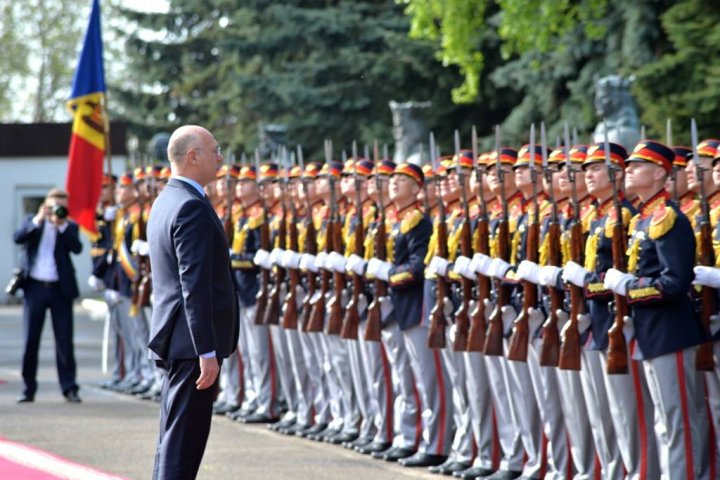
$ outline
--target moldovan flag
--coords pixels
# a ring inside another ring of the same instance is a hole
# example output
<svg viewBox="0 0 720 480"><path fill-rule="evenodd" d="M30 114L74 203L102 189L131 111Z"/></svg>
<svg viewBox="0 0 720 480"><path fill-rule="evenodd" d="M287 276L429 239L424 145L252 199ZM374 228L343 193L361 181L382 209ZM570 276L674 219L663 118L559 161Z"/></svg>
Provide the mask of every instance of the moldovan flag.
<svg viewBox="0 0 720 480"><path fill-rule="evenodd" d="M95 220L96 210L102 187L103 163L106 147L106 131L109 127L105 109L105 86L101 33L99 0L93 0L91 15L80 57L73 81L72 90L68 103L68 107L73 115L73 120L66 185L68 196L69 214L84 232L93 239L97 237L98 233Z"/></svg>

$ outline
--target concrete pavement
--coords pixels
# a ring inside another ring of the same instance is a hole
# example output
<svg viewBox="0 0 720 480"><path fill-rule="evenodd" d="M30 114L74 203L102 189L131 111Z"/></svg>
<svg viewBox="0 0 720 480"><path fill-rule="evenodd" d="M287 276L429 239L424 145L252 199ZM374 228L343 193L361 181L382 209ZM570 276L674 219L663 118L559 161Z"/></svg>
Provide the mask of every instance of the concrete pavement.
<svg viewBox="0 0 720 480"><path fill-rule="evenodd" d="M22 351L22 311L20 307L0 307L0 437L46 450L75 462L131 479L148 479L151 475L159 415L158 404L102 390L96 386L108 377L101 372L100 354L103 322L92 319L87 310L78 306L75 311L75 347L82 404L67 404L60 392L55 368L52 330L49 317L46 321L40 353L39 389L34 403L18 405L13 400L21 392L20 363ZM375 460L340 447L289 437L270 431L263 426L243 425L221 417L215 417L203 463L198 478L202 480L219 479L268 479L319 480L344 478L378 480L412 478L439 479L424 469L408 469L395 464Z"/></svg>

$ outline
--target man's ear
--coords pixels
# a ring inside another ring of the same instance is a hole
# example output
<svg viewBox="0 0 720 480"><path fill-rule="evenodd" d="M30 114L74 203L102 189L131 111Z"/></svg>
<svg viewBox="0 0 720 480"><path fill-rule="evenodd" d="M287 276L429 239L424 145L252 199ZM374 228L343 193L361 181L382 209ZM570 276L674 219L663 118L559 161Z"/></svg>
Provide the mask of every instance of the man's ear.
<svg viewBox="0 0 720 480"><path fill-rule="evenodd" d="M421 189L419 184L415 182L413 182L412 191L413 195L416 196L417 196Z"/></svg>

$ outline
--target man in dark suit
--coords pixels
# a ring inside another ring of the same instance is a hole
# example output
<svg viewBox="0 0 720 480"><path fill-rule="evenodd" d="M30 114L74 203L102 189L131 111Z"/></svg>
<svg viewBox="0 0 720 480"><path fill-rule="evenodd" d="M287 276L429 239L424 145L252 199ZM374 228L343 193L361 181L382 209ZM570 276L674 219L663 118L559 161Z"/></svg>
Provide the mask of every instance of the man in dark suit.
<svg viewBox="0 0 720 480"><path fill-rule="evenodd" d="M14 235L14 243L26 246L23 263L24 317L25 347L22 365L22 372L25 388L21 396L17 398L18 403L33 402L37 387L36 379L39 347L46 311L50 309L55 339L56 358L59 380L62 392L69 402L79 403L73 340L73 301L79 294L70 252L77 254L81 252L78 225L67 218L67 193L59 189L51 189L36 215L28 215Z"/></svg>
<svg viewBox="0 0 720 480"><path fill-rule="evenodd" d="M215 179L215 174L223 159L217 142L211 133L199 126L182 126L171 135L168 148L172 177L153 205L147 227L147 233L153 277L154 299L149 348L163 375L160 427L153 479L193 479L197 474L209 434L213 403L218 387L218 376L221 362L235 350L238 340L237 300L230 267L229 250L223 227L203 191L203 186Z"/></svg>

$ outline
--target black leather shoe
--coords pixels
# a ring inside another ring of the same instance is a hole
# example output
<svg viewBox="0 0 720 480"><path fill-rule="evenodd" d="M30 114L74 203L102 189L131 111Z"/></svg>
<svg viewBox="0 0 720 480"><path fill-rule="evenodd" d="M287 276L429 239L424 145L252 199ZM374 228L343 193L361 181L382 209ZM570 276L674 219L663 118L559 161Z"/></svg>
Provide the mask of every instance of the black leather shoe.
<svg viewBox="0 0 720 480"><path fill-rule="evenodd" d="M372 438L366 437L359 437L351 441L345 442L341 445L346 448L351 450L355 450L355 448L361 446L368 445L372 442Z"/></svg>
<svg viewBox="0 0 720 480"><path fill-rule="evenodd" d="M357 439L360 433L356 431L342 432L342 431L337 435L324 439L328 443L339 445L344 443L351 442Z"/></svg>
<svg viewBox="0 0 720 480"><path fill-rule="evenodd" d="M68 403L81 403L81 400L76 390L71 390L64 395Z"/></svg>
<svg viewBox="0 0 720 480"><path fill-rule="evenodd" d="M34 402L34 395L29 395L24 393L22 394L16 398L16 403L30 403Z"/></svg>
<svg viewBox="0 0 720 480"><path fill-rule="evenodd" d="M429 467L429 471L432 473L446 475L451 475L455 472L464 471L470 467L470 463L466 462L461 462L452 460L448 460L443 463L439 465Z"/></svg>
<svg viewBox="0 0 720 480"><path fill-rule="evenodd" d="M243 423L249 424L253 424L272 423L277 421L277 418L270 417L266 415L255 413L244 417L240 417L239 421Z"/></svg>
<svg viewBox="0 0 720 480"><path fill-rule="evenodd" d="M213 413L219 415L225 415L237 411L240 407L235 404L231 404L223 403L213 408Z"/></svg>
<svg viewBox="0 0 720 480"><path fill-rule="evenodd" d="M373 458L380 458L387 461L395 462L413 456L417 451L408 448L400 447L394 447L385 452L383 452L376 457L376 454L372 454Z"/></svg>
<svg viewBox="0 0 720 480"><path fill-rule="evenodd" d="M233 420L237 421L241 421L240 419L244 417L252 415L254 413L253 411L241 408L242 409L237 410L233 412L226 413L226 417L227 416Z"/></svg>
<svg viewBox="0 0 720 480"><path fill-rule="evenodd" d="M452 472L454 477L463 479L468 480L473 480L479 477L485 477L493 474L495 472L491 469L488 469L480 467L473 467L462 471Z"/></svg>
<svg viewBox="0 0 720 480"><path fill-rule="evenodd" d="M494 473L490 475L483 477L479 477L485 480L514 480L521 476L522 472L518 471L499 470Z"/></svg>
<svg viewBox="0 0 720 480"><path fill-rule="evenodd" d="M398 463L406 467L428 467L442 464L447 458L446 456L438 455L432 455L424 453L418 452L412 456L398 460Z"/></svg>
<svg viewBox="0 0 720 480"><path fill-rule="evenodd" d="M305 437L311 440L323 442L326 438L333 437L340 434L340 430L334 429L326 429L316 434L309 434Z"/></svg>
<svg viewBox="0 0 720 480"><path fill-rule="evenodd" d="M286 428L281 428L277 430L280 433L287 435L293 436L297 434L297 432L310 428L311 427L307 425L303 425L295 423L295 424Z"/></svg>
<svg viewBox="0 0 720 480"><path fill-rule="evenodd" d="M296 421L294 417L289 419L281 420L277 422L268 425L269 430L278 431L289 428L294 425L295 425Z"/></svg>
<svg viewBox="0 0 720 480"><path fill-rule="evenodd" d="M355 450L362 454L384 453L391 448L392 444L388 442L373 442L364 446L355 447Z"/></svg>
<svg viewBox="0 0 720 480"><path fill-rule="evenodd" d="M318 434L322 432L327 428L328 424L324 423L319 423L299 431L294 434L300 437L306 438L310 435L314 435Z"/></svg>

